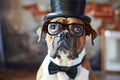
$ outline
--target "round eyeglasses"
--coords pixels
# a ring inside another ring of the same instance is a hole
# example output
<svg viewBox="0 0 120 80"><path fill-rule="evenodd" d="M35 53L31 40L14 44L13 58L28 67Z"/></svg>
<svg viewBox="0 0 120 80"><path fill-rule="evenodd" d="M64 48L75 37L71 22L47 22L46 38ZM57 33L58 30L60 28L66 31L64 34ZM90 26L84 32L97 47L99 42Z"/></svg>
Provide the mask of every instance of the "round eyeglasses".
<svg viewBox="0 0 120 80"><path fill-rule="evenodd" d="M49 22L47 25L47 30L48 34L53 35L57 35L58 34L63 30L67 29L70 33L71 34L75 36L82 36L84 32L85 28L85 25L76 23L66 24L65 24L58 22Z"/></svg>

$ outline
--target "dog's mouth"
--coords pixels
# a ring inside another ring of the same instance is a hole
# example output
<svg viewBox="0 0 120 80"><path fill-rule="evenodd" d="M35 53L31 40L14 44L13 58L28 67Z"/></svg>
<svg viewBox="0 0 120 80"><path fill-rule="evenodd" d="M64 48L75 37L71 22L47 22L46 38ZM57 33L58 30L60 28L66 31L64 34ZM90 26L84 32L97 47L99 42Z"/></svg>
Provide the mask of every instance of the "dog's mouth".
<svg viewBox="0 0 120 80"><path fill-rule="evenodd" d="M58 47L57 50L57 54L55 55L59 55L59 52L64 52L62 53L67 54L68 50L69 51L71 50L66 46L62 45Z"/></svg>
<svg viewBox="0 0 120 80"><path fill-rule="evenodd" d="M73 45L72 47L66 44L62 43L60 43L60 44L56 46L56 47L52 49L51 57L55 58L58 57L56 58L61 58L62 53L63 54L67 55L67 58L72 59L74 59L78 57L78 54L75 48L74 47Z"/></svg>

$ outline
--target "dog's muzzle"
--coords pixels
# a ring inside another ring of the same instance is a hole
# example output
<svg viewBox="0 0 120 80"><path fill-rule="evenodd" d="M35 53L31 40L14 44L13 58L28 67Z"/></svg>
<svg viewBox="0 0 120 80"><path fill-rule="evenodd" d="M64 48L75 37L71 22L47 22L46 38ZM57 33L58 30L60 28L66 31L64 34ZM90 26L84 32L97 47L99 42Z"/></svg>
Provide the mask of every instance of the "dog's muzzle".
<svg viewBox="0 0 120 80"><path fill-rule="evenodd" d="M71 59L74 59L78 57L77 47L76 46L77 42L76 41L76 37L70 34L67 30L64 30L59 33L60 34L55 35L52 45L52 50L50 56L51 54L51 57L55 58L56 57L60 57L60 54L61 52L68 55L67 57Z"/></svg>

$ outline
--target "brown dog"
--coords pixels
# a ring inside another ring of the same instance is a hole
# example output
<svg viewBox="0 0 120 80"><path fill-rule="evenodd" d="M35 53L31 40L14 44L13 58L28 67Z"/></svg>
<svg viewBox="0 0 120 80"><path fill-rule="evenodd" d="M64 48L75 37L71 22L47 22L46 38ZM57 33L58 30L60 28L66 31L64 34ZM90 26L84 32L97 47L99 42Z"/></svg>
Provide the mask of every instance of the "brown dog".
<svg viewBox="0 0 120 80"><path fill-rule="evenodd" d="M44 32L46 33L46 40L48 48L48 54L41 65L41 66L38 71L37 75L36 80L72 80L95 80L89 64L88 57L87 59L84 47L86 39L87 34L88 36L91 35L92 44L93 44L94 46L93 41L96 37L96 32L91 28L90 24L83 20L71 17L67 18L62 17L58 17L56 18L50 19L45 22L42 27L40 27L37 31L40 39L41 36L43 31ZM57 70L55 69L53 69L53 71L49 71L54 67L50 67L53 63L55 67L57 66L60 70L57 69L59 71L55 72ZM76 72L74 74L74 71L78 71ZM71 71L73 72L70 72ZM69 74L70 73L72 74Z"/></svg>

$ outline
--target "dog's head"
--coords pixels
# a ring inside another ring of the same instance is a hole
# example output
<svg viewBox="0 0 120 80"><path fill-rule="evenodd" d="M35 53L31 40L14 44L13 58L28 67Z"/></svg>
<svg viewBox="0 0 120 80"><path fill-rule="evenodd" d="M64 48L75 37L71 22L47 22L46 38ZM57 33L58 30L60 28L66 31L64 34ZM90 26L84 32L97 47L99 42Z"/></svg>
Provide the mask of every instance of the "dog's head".
<svg viewBox="0 0 120 80"><path fill-rule="evenodd" d="M80 19L69 17L70 18L58 17L57 18L49 19L37 30L37 32L39 36L39 39L44 31L46 34L46 40L48 48L50 51L50 56L54 58L56 57L60 58L60 56L61 52L65 54L67 54L67 56L69 59L73 59L77 58L81 51L83 50L86 39L87 34L88 36L91 35L92 43L94 45L93 41L96 37L97 35L95 31L96 30L93 30L89 23Z"/></svg>

